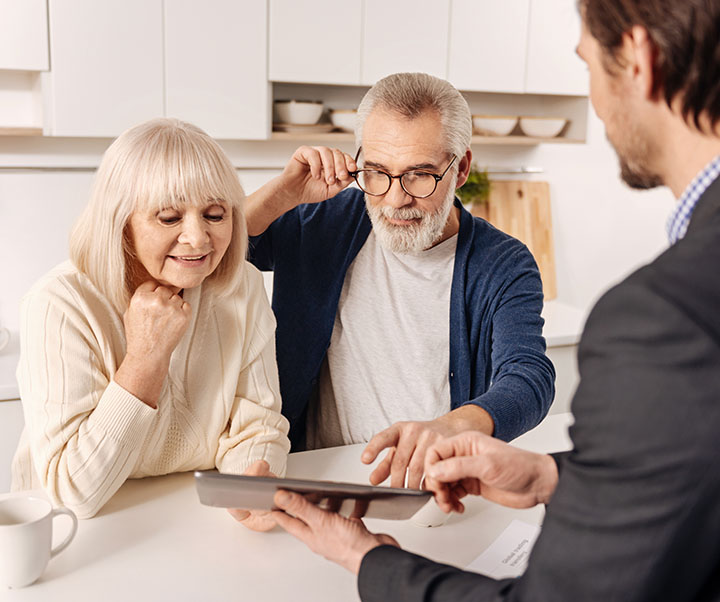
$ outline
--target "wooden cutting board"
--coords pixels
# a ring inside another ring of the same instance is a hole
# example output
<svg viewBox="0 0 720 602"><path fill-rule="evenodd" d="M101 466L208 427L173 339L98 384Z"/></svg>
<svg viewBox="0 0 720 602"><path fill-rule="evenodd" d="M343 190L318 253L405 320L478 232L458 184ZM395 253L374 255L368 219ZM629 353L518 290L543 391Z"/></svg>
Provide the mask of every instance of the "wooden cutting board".
<svg viewBox="0 0 720 602"><path fill-rule="evenodd" d="M545 300L553 299L557 296L555 261L554 254L549 186L548 182L534 181L504 181L492 180L488 205L472 205L471 213L487 220L496 227L525 243L535 258L541 274Z"/></svg>

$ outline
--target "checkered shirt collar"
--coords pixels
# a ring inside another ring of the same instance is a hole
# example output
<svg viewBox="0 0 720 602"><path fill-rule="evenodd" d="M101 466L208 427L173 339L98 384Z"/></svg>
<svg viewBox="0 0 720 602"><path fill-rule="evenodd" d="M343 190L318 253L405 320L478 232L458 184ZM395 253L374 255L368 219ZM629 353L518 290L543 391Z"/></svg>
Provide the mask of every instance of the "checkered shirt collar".
<svg viewBox="0 0 720 602"><path fill-rule="evenodd" d="M710 185L720 176L720 155L718 155L697 175L684 191L679 200L676 207L668 219L666 228L670 244L674 244L684 236L686 232L694 209L699 199Z"/></svg>

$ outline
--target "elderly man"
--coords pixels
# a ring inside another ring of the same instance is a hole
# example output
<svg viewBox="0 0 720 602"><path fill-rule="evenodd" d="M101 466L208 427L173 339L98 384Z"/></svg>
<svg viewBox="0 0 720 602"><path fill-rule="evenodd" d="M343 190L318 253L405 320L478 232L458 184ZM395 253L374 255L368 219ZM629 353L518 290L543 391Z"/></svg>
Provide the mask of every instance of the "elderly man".
<svg viewBox="0 0 720 602"><path fill-rule="evenodd" d="M680 200L668 226L671 248L607 293L590 315L580 347L581 382L574 400L573 452L555 457L525 452L478 433L464 433L432 445L425 461L429 484L442 508L462 510L461 496L473 493L516 508L547 503L547 512L525 574L517 580L497 581L402 552L392 538L370 534L361 524L318 509L297 495L278 493L276 502L297 518L276 512L278 522L323 554L358 572L362 600L443 600L680 601L720 601L720 471L718 465L720 422L720 85L720 0L579 0L584 25L578 51L589 67L591 100L621 161L623 179L632 187L649 188L665 183Z"/></svg>
<svg viewBox="0 0 720 602"><path fill-rule="evenodd" d="M469 214L454 197L454 190L465 182L471 163L471 115L464 98L448 82L423 74L395 74L380 81L364 97L358 111L356 159L335 149L300 147L281 175L248 198L246 214L251 241L251 260L259 269L274 270L273 308L277 318L277 348L283 411L290 421L293 446L320 447L369 441L363 460L371 463L384 448L391 449L370 477L376 484L390 475L392 485L419 487L426 448L436 439L472 428L508 441L537 424L545 416L554 393L554 370L546 355L542 331L542 286L535 261L523 244ZM355 180L360 188L343 190Z"/></svg>

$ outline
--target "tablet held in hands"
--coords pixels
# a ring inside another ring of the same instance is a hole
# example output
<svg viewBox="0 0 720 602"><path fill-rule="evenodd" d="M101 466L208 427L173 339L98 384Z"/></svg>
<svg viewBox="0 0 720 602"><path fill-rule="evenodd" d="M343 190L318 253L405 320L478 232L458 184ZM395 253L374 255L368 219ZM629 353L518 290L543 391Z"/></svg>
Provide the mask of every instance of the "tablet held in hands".
<svg viewBox="0 0 720 602"><path fill-rule="evenodd" d="M363 517L396 520L410 519L432 497L432 493L428 491L372 486L368 485L328 481L222 474L216 471L195 471L195 480L200 502L205 505L226 508L241 508L251 510L269 510L276 509L273 502L275 492L282 489L302 494L310 501L324 509L336 512L346 517L359 518Z"/></svg>

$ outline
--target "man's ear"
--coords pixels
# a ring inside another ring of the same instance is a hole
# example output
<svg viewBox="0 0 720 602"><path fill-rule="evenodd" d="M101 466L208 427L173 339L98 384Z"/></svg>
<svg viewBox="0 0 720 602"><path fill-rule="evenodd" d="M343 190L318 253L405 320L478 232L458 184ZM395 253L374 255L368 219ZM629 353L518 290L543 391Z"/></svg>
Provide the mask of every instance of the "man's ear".
<svg viewBox="0 0 720 602"><path fill-rule="evenodd" d="M623 35L623 47L621 51L630 80L635 87L637 92L645 99L652 100L656 95L659 82L656 81L656 74L655 67L658 53L655 45L644 27L636 25Z"/></svg>
<svg viewBox="0 0 720 602"><path fill-rule="evenodd" d="M456 185L455 184L456 189L464 185L468 177L470 170L472 162L472 152L469 147L463 156L458 158L458 175Z"/></svg>

